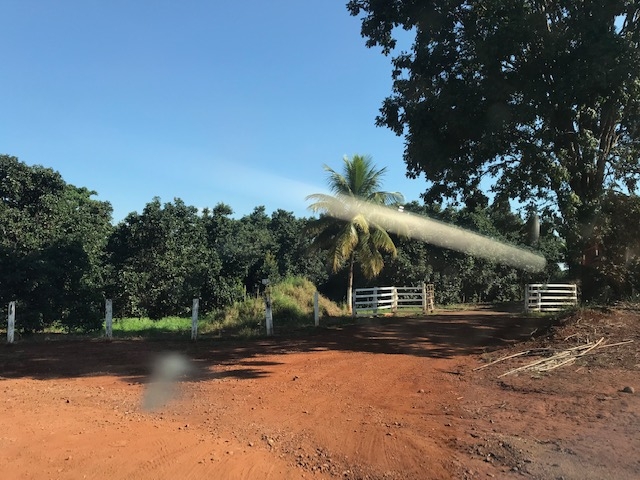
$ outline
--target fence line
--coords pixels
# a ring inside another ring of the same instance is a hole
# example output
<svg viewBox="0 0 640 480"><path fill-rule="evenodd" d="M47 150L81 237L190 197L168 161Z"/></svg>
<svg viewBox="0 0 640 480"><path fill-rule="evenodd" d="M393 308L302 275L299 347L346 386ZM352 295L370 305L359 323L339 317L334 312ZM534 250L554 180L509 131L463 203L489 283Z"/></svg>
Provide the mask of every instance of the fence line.
<svg viewBox="0 0 640 480"><path fill-rule="evenodd" d="M381 287L359 288L354 290L352 311L354 316L361 314L371 314L376 315L381 311L389 310L394 313L400 309L421 307L423 314L434 310L434 288L432 284L424 284L419 287Z"/></svg>
<svg viewBox="0 0 640 480"><path fill-rule="evenodd" d="M525 311L549 312L560 311L578 305L577 286L574 284L527 284L525 291Z"/></svg>
<svg viewBox="0 0 640 480"><path fill-rule="evenodd" d="M104 337L108 339L113 339L113 301L110 299L106 299L104 305ZM14 343L15 339L16 302L14 301L8 303L7 328L7 343ZM199 306L199 299L194 298L192 302L191 317L191 339L196 340L198 336ZM265 324L268 335L273 335L273 318L271 298L265 296ZM317 327L320 323L320 316L319 293L315 291L313 297L313 311L314 325ZM397 298L397 308L401 308L406 299L401 296ZM406 287L407 289L412 287Z"/></svg>

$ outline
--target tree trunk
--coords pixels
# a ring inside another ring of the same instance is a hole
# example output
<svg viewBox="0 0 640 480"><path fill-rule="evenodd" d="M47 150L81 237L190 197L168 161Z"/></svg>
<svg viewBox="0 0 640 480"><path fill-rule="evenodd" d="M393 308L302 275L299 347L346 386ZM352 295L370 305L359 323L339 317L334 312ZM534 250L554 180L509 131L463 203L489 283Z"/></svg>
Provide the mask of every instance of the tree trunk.
<svg viewBox="0 0 640 480"><path fill-rule="evenodd" d="M597 220L597 212L596 201L592 201L588 204L584 205L580 205L574 215L563 213L565 225L563 236L565 240L567 249L566 256L566 260L569 271L569 278L579 284L581 293L581 300L586 301L594 299L597 295L594 279L594 270L587 265L583 265L583 255L587 249L595 246L594 230Z"/></svg>
<svg viewBox="0 0 640 480"><path fill-rule="evenodd" d="M352 303L353 281L354 259L353 254L350 260L349 271L348 285L347 292L347 310L349 314L353 314L352 307L353 307Z"/></svg>

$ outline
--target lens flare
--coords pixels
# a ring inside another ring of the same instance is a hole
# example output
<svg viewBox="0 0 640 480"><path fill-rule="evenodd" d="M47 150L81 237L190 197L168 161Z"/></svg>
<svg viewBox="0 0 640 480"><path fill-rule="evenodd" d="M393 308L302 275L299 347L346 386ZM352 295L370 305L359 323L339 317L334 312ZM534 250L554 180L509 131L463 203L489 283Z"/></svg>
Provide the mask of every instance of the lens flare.
<svg viewBox="0 0 640 480"><path fill-rule="evenodd" d="M531 272L538 272L544 269L546 265L545 258L530 251L492 239L488 237L420 215L384 206L376 205L357 198L340 195L335 197L323 196L323 207L329 215L348 221L358 214L365 216L370 221L381 226L386 230L431 244L520 269Z"/></svg>

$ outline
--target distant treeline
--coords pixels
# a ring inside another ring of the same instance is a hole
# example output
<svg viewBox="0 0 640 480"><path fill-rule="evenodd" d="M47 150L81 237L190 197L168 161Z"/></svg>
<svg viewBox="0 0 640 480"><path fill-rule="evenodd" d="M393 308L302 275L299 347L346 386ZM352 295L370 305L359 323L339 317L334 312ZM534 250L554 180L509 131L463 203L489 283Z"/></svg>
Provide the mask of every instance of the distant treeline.
<svg viewBox="0 0 640 480"><path fill-rule="evenodd" d="M70 329L92 330L102 326L104 298L113 298L114 315L160 317L187 314L193 298L200 298L200 308L204 313L225 307L246 296L260 294L261 279L268 278L273 282L292 275L307 277L323 294L336 301L344 301L347 280L345 271L330 275L324 252L309 253L310 238L305 229L311 218L298 218L283 209L267 214L264 207L256 207L252 213L239 219L232 218L232 207L222 203L203 211L178 199L163 204L158 198L152 199L140 213L134 211L115 227L111 222L112 209L110 203L92 199L95 192L66 183L58 172L39 166L28 166L12 156L0 155L0 306L17 299L19 327L26 330L38 330L55 323ZM384 270L373 283L379 285L416 285L424 282L435 283L436 303L509 301L521 298L524 282L556 280L562 273L557 264L563 259L563 242L554 232L552 219L542 218L540 238L535 248L547 257L548 269L536 276L398 236L393 237L398 250L397 259L386 258ZM405 205L405 210L424 214L516 244L527 244L527 226L520 216L512 212L507 202L441 209L438 205L423 205L413 202ZM366 286L362 275L356 275L355 286Z"/></svg>

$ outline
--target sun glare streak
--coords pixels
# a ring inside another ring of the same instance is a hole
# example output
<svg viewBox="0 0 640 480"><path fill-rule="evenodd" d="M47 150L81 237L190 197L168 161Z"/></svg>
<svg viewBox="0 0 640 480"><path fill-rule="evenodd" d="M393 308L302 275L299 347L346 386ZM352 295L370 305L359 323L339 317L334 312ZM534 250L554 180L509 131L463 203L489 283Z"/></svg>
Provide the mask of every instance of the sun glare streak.
<svg viewBox="0 0 640 480"><path fill-rule="evenodd" d="M546 265L545 258L524 249L513 246L470 231L435 220L428 217L373 204L354 198L339 195L326 203L325 208L327 213L332 216L347 221L353 218L354 212L362 214L389 231L445 248L531 272L538 272L544 269Z"/></svg>

